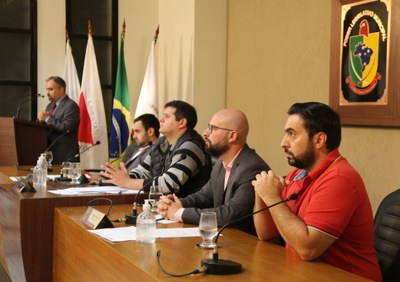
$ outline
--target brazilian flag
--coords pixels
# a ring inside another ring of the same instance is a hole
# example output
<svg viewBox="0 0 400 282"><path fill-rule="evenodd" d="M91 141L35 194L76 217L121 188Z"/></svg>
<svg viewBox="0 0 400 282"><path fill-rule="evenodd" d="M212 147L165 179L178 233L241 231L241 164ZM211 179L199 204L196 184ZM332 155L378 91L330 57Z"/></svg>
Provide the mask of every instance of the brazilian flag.
<svg viewBox="0 0 400 282"><path fill-rule="evenodd" d="M124 53L125 22L121 37L120 49L117 72L115 94L113 104L111 131L109 155L111 161L115 160L121 157L128 146L130 142L130 104L128 86L125 63Z"/></svg>

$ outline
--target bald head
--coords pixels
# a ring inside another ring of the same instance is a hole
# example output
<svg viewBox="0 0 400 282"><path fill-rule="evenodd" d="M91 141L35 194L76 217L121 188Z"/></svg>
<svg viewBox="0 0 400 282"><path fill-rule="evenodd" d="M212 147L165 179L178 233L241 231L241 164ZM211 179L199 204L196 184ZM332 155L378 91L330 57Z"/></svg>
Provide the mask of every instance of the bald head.
<svg viewBox="0 0 400 282"><path fill-rule="evenodd" d="M241 142L245 143L246 141L249 130L249 124L246 115L241 111L237 109L225 109L216 113L212 118L213 124L218 124L219 126L231 129L235 131L239 134Z"/></svg>

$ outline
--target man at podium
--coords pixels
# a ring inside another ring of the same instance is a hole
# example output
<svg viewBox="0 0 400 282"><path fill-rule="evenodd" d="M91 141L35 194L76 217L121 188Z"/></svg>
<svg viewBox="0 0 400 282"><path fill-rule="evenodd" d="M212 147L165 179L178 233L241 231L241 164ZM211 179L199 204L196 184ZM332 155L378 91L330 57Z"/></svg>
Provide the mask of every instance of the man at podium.
<svg viewBox="0 0 400 282"><path fill-rule="evenodd" d="M66 95L66 83L61 77L55 76L51 76L46 81L46 91L50 102L44 111L38 113L38 120L54 127L48 130L48 150L53 151L53 164L60 164L66 160L79 161L70 158L79 153L78 135L78 131L80 119L80 112L77 103L75 102Z"/></svg>

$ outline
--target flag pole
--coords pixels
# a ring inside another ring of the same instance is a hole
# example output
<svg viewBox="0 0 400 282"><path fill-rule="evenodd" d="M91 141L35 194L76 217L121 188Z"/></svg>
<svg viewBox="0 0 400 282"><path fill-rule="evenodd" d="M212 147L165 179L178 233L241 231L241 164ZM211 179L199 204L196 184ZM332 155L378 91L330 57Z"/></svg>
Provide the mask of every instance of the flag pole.
<svg viewBox="0 0 400 282"><path fill-rule="evenodd" d="M155 45L157 43L159 31L159 24L155 32L154 41Z"/></svg>
<svg viewBox="0 0 400 282"><path fill-rule="evenodd" d="M91 35L92 35L92 26L90 20L88 20L88 34Z"/></svg>

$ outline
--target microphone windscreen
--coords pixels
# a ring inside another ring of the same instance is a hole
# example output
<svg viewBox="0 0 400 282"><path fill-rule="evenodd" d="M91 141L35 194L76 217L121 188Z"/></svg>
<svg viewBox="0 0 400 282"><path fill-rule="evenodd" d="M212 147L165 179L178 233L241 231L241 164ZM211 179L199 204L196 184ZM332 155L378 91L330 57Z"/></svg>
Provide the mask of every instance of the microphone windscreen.
<svg viewBox="0 0 400 282"><path fill-rule="evenodd" d="M298 194L296 193L294 193L289 196L289 200L296 200L298 198Z"/></svg>
<svg viewBox="0 0 400 282"><path fill-rule="evenodd" d="M97 140L95 144L98 145L101 143L99 140L98 141Z"/></svg>

